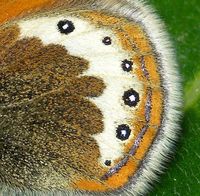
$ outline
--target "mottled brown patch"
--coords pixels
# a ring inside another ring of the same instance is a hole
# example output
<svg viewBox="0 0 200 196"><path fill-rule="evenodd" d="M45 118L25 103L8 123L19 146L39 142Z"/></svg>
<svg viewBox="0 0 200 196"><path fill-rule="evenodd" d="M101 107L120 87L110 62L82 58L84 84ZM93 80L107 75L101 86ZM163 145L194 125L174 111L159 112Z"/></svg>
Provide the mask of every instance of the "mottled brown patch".
<svg viewBox="0 0 200 196"><path fill-rule="evenodd" d="M0 56L2 56L4 52L8 50L15 42L19 34L19 29L17 27L13 26L14 27L8 27L0 29ZM2 62L3 59L0 58L0 62Z"/></svg>
<svg viewBox="0 0 200 196"><path fill-rule="evenodd" d="M89 65L87 61L81 58L70 55L64 47L57 45L50 45L44 46L40 40L36 38L29 38L20 40L16 40L19 31L15 25L11 28L0 30L0 34L1 38L0 43L5 43L8 47L2 47L3 51L0 54L0 135L0 178L5 182L20 187L24 186L34 188L49 188L53 187L58 188L65 188L72 178L78 179L82 177L93 179L99 178L103 175L104 171L98 163L100 154L96 141L90 136L103 131L103 117L101 111L91 102L85 97L96 97L101 95L105 87L103 81L98 78L87 76L80 77L81 73L88 69Z"/></svg>

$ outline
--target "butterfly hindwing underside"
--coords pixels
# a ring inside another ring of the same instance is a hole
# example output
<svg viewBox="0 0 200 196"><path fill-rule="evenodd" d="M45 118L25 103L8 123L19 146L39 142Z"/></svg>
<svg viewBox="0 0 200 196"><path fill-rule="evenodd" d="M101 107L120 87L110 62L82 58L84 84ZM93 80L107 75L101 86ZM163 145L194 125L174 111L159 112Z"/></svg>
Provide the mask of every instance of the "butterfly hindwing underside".
<svg viewBox="0 0 200 196"><path fill-rule="evenodd" d="M23 190L28 194L49 191L56 191L61 190L69 194L115 194L119 193L136 195L145 193L149 185L156 177L156 173L160 172L162 165L173 146L173 142L176 138L178 128L179 110L181 105L179 79L177 75L176 66L166 34L162 32L162 24L147 6L138 1L84 1L82 5L74 1L70 2L58 1L55 7L49 7L43 12L41 7L38 13L23 14L15 19L9 19L0 26L0 156L0 182L2 186L2 192L9 189Z"/></svg>

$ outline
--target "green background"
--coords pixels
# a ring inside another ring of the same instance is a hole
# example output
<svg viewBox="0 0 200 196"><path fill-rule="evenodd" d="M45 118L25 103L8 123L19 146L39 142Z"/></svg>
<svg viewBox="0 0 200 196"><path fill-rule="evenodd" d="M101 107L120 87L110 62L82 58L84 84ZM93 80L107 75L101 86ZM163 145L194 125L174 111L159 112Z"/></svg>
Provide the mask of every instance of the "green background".
<svg viewBox="0 0 200 196"><path fill-rule="evenodd" d="M154 189L150 195L153 196L159 196L164 195L168 196L175 195L185 196L189 195L194 196L200 196L200 0L149 0L149 4L152 4L157 11L158 15L163 19L176 49L178 62L183 80L184 100L185 101L184 106L182 128L182 134L176 150L177 152L168 166L167 172L161 176L160 182L155 185Z"/></svg>

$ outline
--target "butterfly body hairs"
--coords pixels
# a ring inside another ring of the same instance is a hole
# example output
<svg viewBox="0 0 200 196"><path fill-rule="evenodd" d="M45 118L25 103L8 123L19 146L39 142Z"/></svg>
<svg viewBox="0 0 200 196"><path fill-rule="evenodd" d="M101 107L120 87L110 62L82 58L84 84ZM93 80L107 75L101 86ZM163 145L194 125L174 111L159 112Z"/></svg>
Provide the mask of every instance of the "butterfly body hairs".
<svg viewBox="0 0 200 196"><path fill-rule="evenodd" d="M158 174L162 172L169 155L174 149L175 142L178 138L181 104L181 90L180 79L172 48L167 34L163 32L164 26L154 13L151 7L138 0L132 0L60 1L39 1L31 6L19 0L19 6L14 13L8 5L7 9L10 16L1 20L0 35L0 90L0 152L1 156L0 165L0 174L1 194L21 195L144 195L150 188L152 183L158 178Z"/></svg>

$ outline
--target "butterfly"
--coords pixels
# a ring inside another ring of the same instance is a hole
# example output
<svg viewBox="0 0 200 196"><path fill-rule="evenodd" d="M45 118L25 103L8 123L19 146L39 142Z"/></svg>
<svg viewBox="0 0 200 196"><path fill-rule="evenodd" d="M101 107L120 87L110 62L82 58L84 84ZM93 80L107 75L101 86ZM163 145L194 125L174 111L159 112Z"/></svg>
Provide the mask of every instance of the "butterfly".
<svg viewBox="0 0 200 196"><path fill-rule="evenodd" d="M178 135L181 103L181 90L180 79L175 58L167 35L163 30L163 24L146 4L137 0L131 1L104 0L88 1L34 1L30 3L17 0L20 6L15 8L3 2L4 8L9 14L1 17L0 38L0 129L0 181L3 194L10 190L14 190L28 195L53 192L61 191L69 195L108 194L138 195L146 193L149 189L149 184L156 180L173 148Z"/></svg>

